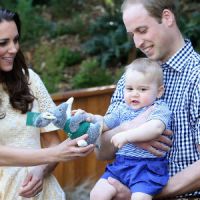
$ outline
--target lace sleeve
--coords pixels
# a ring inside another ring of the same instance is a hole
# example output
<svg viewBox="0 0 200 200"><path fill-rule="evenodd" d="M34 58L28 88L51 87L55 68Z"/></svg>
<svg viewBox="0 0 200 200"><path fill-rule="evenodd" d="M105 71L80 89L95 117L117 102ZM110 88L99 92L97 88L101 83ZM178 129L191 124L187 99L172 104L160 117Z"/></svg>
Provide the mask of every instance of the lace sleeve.
<svg viewBox="0 0 200 200"><path fill-rule="evenodd" d="M29 69L29 77L30 75L29 81L31 90L33 94L36 98L36 99L38 106L38 112L44 112L56 106L46 88L44 84L40 78L38 74L37 74L31 69ZM46 127L42 128L41 127L41 132L46 132L55 130L59 129L57 128L52 124L51 124Z"/></svg>

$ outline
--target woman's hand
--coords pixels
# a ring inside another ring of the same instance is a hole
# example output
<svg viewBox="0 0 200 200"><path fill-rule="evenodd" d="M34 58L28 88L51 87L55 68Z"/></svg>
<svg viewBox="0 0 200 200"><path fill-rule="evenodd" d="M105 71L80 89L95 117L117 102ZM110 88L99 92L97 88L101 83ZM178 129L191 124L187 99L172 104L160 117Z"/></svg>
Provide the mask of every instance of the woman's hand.
<svg viewBox="0 0 200 200"><path fill-rule="evenodd" d="M67 161L76 159L80 157L84 157L91 153L94 150L95 146L96 145L91 144L85 147L78 147L77 142L80 140L86 140L88 136L86 134L78 138L71 140L72 139L67 139L58 145L52 148L50 148L50 150L55 152L54 155L53 159L57 160L66 162Z"/></svg>
<svg viewBox="0 0 200 200"><path fill-rule="evenodd" d="M43 188L43 178L44 180L43 166L41 165L42 166L37 166L32 169L27 175L24 180L19 191L19 196L21 196L25 198L30 198L35 196L41 192Z"/></svg>

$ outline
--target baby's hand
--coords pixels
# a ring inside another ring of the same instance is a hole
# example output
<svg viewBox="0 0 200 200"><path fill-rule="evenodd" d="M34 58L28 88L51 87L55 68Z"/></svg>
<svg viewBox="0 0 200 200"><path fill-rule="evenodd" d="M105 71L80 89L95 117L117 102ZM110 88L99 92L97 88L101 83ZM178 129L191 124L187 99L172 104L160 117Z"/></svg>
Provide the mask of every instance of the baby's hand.
<svg viewBox="0 0 200 200"><path fill-rule="evenodd" d="M113 143L115 147L120 148L124 145L128 143L128 141L126 137L126 134L122 132L119 133L115 135L111 138L111 143Z"/></svg>
<svg viewBox="0 0 200 200"><path fill-rule="evenodd" d="M76 109L78 110L72 110L71 115L74 116L81 115L88 116L84 118L84 122L85 121L91 122L92 121L94 117L93 114L89 113L84 110L80 109Z"/></svg>

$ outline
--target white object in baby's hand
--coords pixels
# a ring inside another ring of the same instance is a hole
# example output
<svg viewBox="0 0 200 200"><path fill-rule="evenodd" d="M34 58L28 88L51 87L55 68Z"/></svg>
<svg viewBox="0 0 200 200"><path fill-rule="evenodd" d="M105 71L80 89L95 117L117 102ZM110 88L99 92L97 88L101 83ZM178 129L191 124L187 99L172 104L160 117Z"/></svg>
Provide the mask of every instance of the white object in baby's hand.
<svg viewBox="0 0 200 200"><path fill-rule="evenodd" d="M79 147L84 147L88 145L88 143L84 140L79 140L78 139L77 144Z"/></svg>

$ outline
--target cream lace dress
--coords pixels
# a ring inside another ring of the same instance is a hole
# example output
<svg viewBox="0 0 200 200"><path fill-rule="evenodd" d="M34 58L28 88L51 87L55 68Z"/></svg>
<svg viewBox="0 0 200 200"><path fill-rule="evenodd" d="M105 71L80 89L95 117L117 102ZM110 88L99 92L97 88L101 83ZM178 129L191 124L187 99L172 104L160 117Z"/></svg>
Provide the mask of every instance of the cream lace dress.
<svg viewBox="0 0 200 200"><path fill-rule="evenodd" d="M14 147L24 148L31 149L41 149L40 138L40 133L55 130L57 129L51 125L42 129L26 126L26 114L21 114L20 111L13 109L9 103L9 99L7 93L2 89L2 85L0 85L0 95L2 99L2 105L6 112L6 116L4 119L0 119L0 145L6 145ZM19 189L27 174L33 167L0 167L0 200L58 200L64 200L65 196L55 177L52 174L45 178L43 185L43 189L41 193L37 196L33 198L24 198L18 195ZM37 99L34 103L32 111L38 112L47 110L49 108L54 106L54 104L44 85L38 75L30 69L29 71L30 75L30 87L34 95Z"/></svg>

